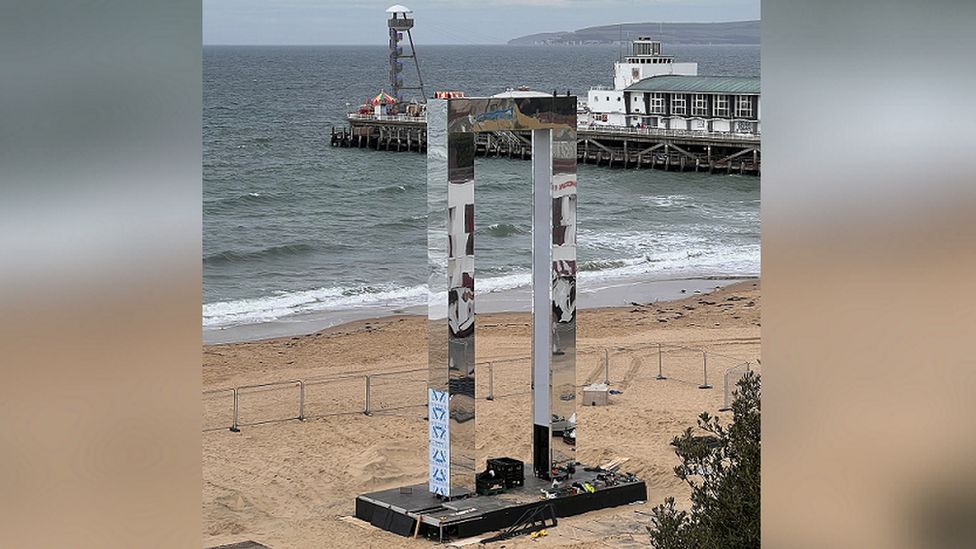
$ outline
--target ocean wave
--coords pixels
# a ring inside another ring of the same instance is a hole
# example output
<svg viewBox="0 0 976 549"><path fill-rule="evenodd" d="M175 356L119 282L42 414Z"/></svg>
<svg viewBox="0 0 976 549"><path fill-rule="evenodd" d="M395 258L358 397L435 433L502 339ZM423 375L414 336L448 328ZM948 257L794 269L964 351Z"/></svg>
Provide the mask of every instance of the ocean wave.
<svg viewBox="0 0 976 549"><path fill-rule="evenodd" d="M296 243L273 246L257 250L247 251L240 251L228 250L206 255L203 259L204 264L212 265L245 262L267 259L283 259L310 254L318 250L317 246L306 243Z"/></svg>
<svg viewBox="0 0 976 549"><path fill-rule="evenodd" d="M494 237L507 237L516 235L529 234L530 231L526 229L513 224L501 223L489 225L485 231L487 235Z"/></svg>
<svg viewBox="0 0 976 549"><path fill-rule="evenodd" d="M372 305L376 306L403 307L426 303L427 297L426 284L409 287L333 287L291 292L280 292L266 297L218 302L203 305L203 327L212 328L274 321L287 316L309 312L348 309Z"/></svg>
<svg viewBox="0 0 976 549"><path fill-rule="evenodd" d="M371 195L371 194L390 195L396 195L405 194L408 190L406 185L402 184L392 184L384 186L368 188L362 190L362 194Z"/></svg>
<svg viewBox="0 0 976 549"><path fill-rule="evenodd" d="M216 213L227 210L234 210L242 207L259 206L264 206L274 202L283 197L274 193L249 192L243 194L227 197L221 197L209 199L203 201L203 207L204 213Z"/></svg>
<svg viewBox="0 0 976 549"><path fill-rule="evenodd" d="M509 290L526 287L531 284L531 273L527 271L521 271L510 274L494 277L476 279L475 284L476 295Z"/></svg>
<svg viewBox="0 0 976 549"><path fill-rule="evenodd" d="M588 261L583 261L578 263L578 270L581 272L606 270L610 269L624 267L627 263L623 260L590 260Z"/></svg>
<svg viewBox="0 0 976 549"><path fill-rule="evenodd" d="M413 229L426 227L427 223L427 214L402 217L394 221L382 220L369 226L375 228L400 229Z"/></svg>
<svg viewBox="0 0 976 549"><path fill-rule="evenodd" d="M364 307L375 307L392 312L407 307L426 304L428 295L426 285L422 284L407 287L394 285L370 286L342 286L278 293L263 297L211 303L203 305L203 327L213 328L275 321L296 314L354 309ZM730 276L754 276L759 274L759 244L727 248L674 250L628 258L584 260L579 263L579 285L581 291L590 291L619 279L671 279L689 277ZM496 276L481 276L476 279L476 295L483 295L529 287L531 283L531 273L525 269Z"/></svg>
<svg viewBox="0 0 976 549"><path fill-rule="evenodd" d="M708 240L704 234L633 231L594 231L586 229L580 229L578 236L579 247L586 249L599 249L610 250L624 257L636 257L676 249L702 248L717 247L715 243Z"/></svg>
<svg viewBox="0 0 976 549"><path fill-rule="evenodd" d="M724 247L705 247L659 251L636 257L621 259L584 261L580 263L579 274L581 287L619 278L646 277L652 279L716 276L754 276L760 273L759 252L759 244Z"/></svg>
<svg viewBox="0 0 976 549"><path fill-rule="evenodd" d="M677 205L694 205L695 198L691 196L678 194L680 195L650 196L643 196L639 198L641 202L655 206L662 207L671 207Z"/></svg>

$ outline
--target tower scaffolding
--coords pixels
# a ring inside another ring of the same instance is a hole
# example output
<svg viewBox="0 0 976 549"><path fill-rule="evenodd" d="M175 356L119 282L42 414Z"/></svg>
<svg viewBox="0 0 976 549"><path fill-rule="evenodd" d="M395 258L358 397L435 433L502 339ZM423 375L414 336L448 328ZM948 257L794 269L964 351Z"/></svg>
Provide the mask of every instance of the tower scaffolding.
<svg viewBox="0 0 976 549"><path fill-rule="evenodd" d="M389 44L390 52L389 56L390 62L390 81L392 92L398 103L402 103L404 99L402 92L406 90L419 90L423 99L427 98L412 37L411 30L414 24L414 20L412 16L412 10L402 5L397 4L388 8L386 12L391 14L388 23L390 37ZM403 59L413 59L417 75L418 86L405 86L403 78ZM404 32L406 32L410 49L409 53L404 53L401 44Z"/></svg>

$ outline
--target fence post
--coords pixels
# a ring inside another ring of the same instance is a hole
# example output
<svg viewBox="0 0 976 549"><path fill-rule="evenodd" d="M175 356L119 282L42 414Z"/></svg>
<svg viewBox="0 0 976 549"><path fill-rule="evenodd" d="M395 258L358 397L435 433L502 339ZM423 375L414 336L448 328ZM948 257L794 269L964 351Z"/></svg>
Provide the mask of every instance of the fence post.
<svg viewBox="0 0 976 549"><path fill-rule="evenodd" d="M303 380L299 380L300 388L300 406L298 420L300 421L304 421L305 417L304 418L305 398L305 386Z"/></svg>
<svg viewBox="0 0 976 549"><path fill-rule="evenodd" d="M232 426L230 427L230 431L235 432L239 432L238 421L238 390L236 387L233 391L233 413Z"/></svg>
<svg viewBox="0 0 976 549"><path fill-rule="evenodd" d="M729 386L730 372L736 368L736 366L725 371L723 378L723 405L719 408L718 412L726 412L731 410L729 394Z"/></svg>
<svg viewBox="0 0 976 549"><path fill-rule="evenodd" d="M707 352L703 350L702 352L703 356L703 384L699 386L699 389L709 389L713 386L708 385L707 378Z"/></svg>
<svg viewBox="0 0 976 549"><path fill-rule="evenodd" d="M493 389L493 363L489 361L488 366L488 375L489 393L486 400L492 401L494 400Z"/></svg>
<svg viewBox="0 0 976 549"><path fill-rule="evenodd" d="M660 342L658 345L658 354L659 372L656 378L658 380L664 380L667 378L663 374L663 356L662 345Z"/></svg>
<svg viewBox="0 0 976 549"><path fill-rule="evenodd" d="M608 351L605 347L604 352L605 377L604 383L608 385L610 384L609 375L609 364Z"/></svg>
<svg viewBox="0 0 976 549"><path fill-rule="evenodd" d="M365 398L364 415L370 415L370 376L366 374L365 379Z"/></svg>

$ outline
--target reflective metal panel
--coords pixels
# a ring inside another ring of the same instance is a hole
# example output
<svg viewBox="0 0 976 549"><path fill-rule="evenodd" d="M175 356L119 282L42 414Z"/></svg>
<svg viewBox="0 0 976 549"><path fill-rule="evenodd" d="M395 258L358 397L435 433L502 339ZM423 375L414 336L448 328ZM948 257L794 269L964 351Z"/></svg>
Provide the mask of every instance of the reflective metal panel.
<svg viewBox="0 0 976 549"><path fill-rule="evenodd" d="M449 394L448 371L447 271L448 263L447 198L448 194L447 103L441 100L432 100L427 103L428 137L427 165L428 175L428 210L427 214L428 228L428 352L429 358L428 425L429 491L444 496L450 496L450 468L451 450L448 415L448 398Z"/></svg>
<svg viewBox="0 0 976 549"><path fill-rule="evenodd" d="M474 249L474 134L447 132L448 100L431 100L428 105L428 254L429 270L428 325L430 384L429 415L432 419L446 402L448 420L445 433L431 420L429 427L429 485L432 492L451 497L474 491L475 460Z"/></svg>
<svg viewBox="0 0 976 549"><path fill-rule="evenodd" d="M551 472L552 450L551 360L553 333L551 264L551 231L552 131L547 129L532 130L532 189L533 193L532 246L532 353L533 467L537 477L548 478Z"/></svg>

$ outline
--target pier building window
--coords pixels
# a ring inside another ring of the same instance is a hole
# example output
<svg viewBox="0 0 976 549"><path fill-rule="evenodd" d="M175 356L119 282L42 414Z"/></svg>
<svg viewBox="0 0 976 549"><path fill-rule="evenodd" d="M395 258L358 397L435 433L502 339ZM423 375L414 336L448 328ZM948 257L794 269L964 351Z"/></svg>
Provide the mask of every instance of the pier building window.
<svg viewBox="0 0 976 549"><path fill-rule="evenodd" d="M687 104L686 99L684 95L673 95L671 102L671 110L672 114L681 115L685 115L687 112Z"/></svg>
<svg viewBox="0 0 976 549"><path fill-rule="evenodd" d="M659 114L664 114L665 110L664 95L661 93L652 93L650 97L650 113Z"/></svg>
<svg viewBox="0 0 976 549"><path fill-rule="evenodd" d="M714 97L713 115L717 117L729 117L729 106L728 97L724 95L718 95Z"/></svg>
<svg viewBox="0 0 976 549"><path fill-rule="evenodd" d="M752 117L752 104L751 97L747 96L736 96L735 115L741 118L748 118Z"/></svg>
<svg viewBox="0 0 976 549"><path fill-rule="evenodd" d="M707 116L707 100L706 95L702 94L695 94L693 99L692 114L699 116Z"/></svg>

